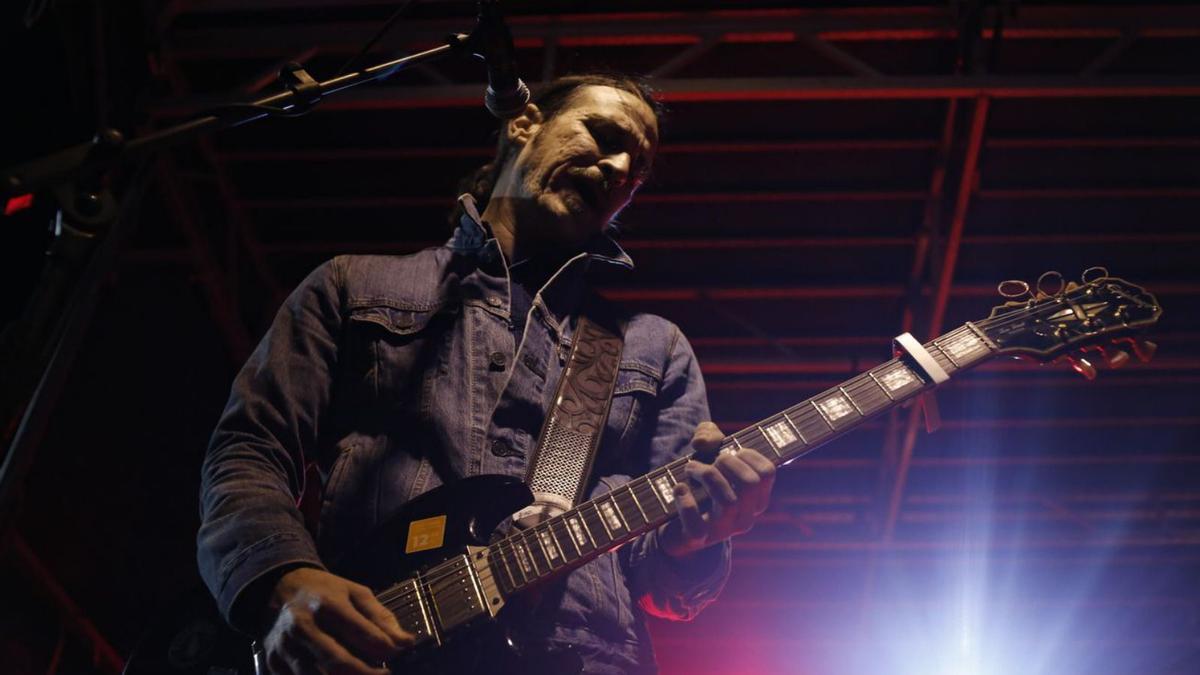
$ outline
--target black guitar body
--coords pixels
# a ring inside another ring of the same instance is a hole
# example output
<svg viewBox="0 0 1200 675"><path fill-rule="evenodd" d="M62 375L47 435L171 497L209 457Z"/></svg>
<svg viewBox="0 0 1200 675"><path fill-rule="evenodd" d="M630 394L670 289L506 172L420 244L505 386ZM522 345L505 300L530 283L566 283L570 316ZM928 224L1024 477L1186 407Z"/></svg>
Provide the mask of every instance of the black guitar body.
<svg viewBox="0 0 1200 675"><path fill-rule="evenodd" d="M479 475L437 488L411 501L373 533L366 545L343 563L332 566L331 571L368 586L377 593L451 557L462 554L466 546L486 546L497 526L533 500L528 488L517 478L497 475ZM207 591L192 593L184 610L155 623L130 658L124 675L163 673L174 675L256 675L250 641L225 625ZM583 667L578 657L570 652L523 648L524 639L504 617L522 611L531 611L529 597L513 600L524 607L509 606L496 620L484 619L444 636L444 646L425 645L408 651L389 666L396 673L419 675L485 673L511 675L537 673L574 675ZM445 517L439 545L408 553L411 523Z"/></svg>
<svg viewBox="0 0 1200 675"><path fill-rule="evenodd" d="M377 594L396 582L462 553L467 546L487 546L497 528L514 513L532 502L532 495L521 479L500 475L482 475L464 479L435 489L409 502L403 509L375 531L361 552L347 561L347 566L335 566L331 571L369 586ZM582 665L575 654L568 652L524 649L525 639L501 614L496 621L482 620L476 625L449 633L443 646L413 649L391 665L395 673L429 675L453 673L503 673L507 675L538 673L571 675L581 671ZM411 523L446 517L444 540L440 547L412 553L406 552ZM527 595L509 600L519 606L505 607L508 614L534 610L536 599Z"/></svg>

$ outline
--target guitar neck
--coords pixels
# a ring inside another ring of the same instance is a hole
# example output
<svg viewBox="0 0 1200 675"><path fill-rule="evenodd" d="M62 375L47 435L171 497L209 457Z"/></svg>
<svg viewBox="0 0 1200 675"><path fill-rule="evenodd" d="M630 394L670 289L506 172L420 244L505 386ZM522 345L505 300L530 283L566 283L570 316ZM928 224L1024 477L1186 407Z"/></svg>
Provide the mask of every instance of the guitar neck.
<svg viewBox="0 0 1200 675"><path fill-rule="evenodd" d="M488 559L504 594L515 592L585 563L668 521L676 514L672 486L686 479L685 466L691 457L685 456L540 524L515 533L488 547ZM725 438L721 449L754 448L779 465L786 464L881 413L935 386L903 358L896 358ZM967 368L989 358L996 349L973 324L969 323L923 345L948 375Z"/></svg>

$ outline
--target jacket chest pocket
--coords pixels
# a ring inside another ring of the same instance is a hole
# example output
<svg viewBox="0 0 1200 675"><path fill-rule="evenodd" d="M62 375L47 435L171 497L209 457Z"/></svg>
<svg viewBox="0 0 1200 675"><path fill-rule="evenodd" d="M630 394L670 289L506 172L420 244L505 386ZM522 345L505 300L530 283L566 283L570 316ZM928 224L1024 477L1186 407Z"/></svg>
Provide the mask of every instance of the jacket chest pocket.
<svg viewBox="0 0 1200 675"><path fill-rule="evenodd" d="M445 356L441 347L453 312L446 308L408 308L391 304L368 304L352 307L349 316L349 354L346 364L375 399L387 402L397 402L409 399L413 390L419 386L420 373L439 358Z"/></svg>
<svg viewBox="0 0 1200 675"><path fill-rule="evenodd" d="M631 444L635 443L644 425L647 413L653 409L653 401L659 392L661 377L652 369L637 363L622 362L619 368L611 406L605 430L606 444L612 443L612 447L620 454L627 452Z"/></svg>

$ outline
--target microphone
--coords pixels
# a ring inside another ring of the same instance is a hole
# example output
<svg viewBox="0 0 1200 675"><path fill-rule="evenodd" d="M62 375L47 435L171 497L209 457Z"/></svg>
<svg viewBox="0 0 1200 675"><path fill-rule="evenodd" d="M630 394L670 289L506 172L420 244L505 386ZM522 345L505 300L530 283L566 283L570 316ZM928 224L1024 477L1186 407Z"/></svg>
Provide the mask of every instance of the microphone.
<svg viewBox="0 0 1200 675"><path fill-rule="evenodd" d="M498 2L491 0L479 0L478 24L475 33L471 36L475 55L486 61L488 84L484 99L485 106L492 115L501 119L512 118L521 113L530 100L530 91L517 74L515 53L511 33L503 21L498 8Z"/></svg>

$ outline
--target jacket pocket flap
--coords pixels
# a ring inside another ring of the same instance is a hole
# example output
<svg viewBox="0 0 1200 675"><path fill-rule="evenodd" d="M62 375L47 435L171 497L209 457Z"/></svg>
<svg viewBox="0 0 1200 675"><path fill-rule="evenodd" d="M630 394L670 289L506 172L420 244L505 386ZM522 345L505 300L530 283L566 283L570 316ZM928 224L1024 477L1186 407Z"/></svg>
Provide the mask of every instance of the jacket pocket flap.
<svg viewBox="0 0 1200 675"><path fill-rule="evenodd" d="M661 382L661 376L652 369L639 363L623 361L619 366L616 385L614 391L614 395L628 394L638 392L644 393L657 396Z"/></svg>
<svg viewBox="0 0 1200 675"><path fill-rule="evenodd" d="M399 309L394 307L379 305L358 307L351 310L349 317L351 321L375 323L398 335L410 335L422 331L437 313L434 309L425 310Z"/></svg>

